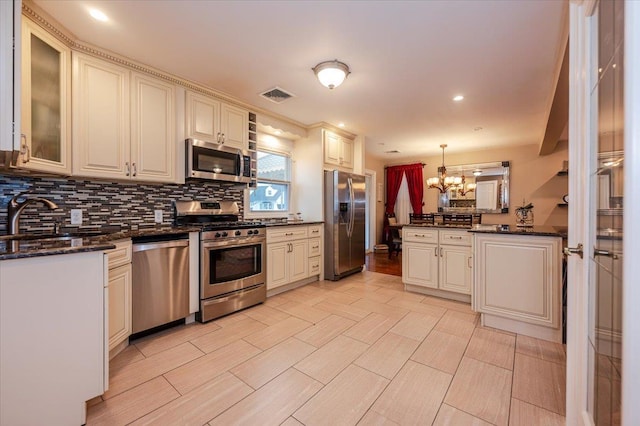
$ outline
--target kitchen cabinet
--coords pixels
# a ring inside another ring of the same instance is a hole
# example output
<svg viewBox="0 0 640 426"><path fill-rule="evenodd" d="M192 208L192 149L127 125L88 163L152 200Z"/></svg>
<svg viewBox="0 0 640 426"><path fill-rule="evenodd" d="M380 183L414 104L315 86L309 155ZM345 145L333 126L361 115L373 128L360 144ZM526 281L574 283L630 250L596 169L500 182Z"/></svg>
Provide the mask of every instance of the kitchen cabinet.
<svg viewBox="0 0 640 426"><path fill-rule="evenodd" d="M20 148L20 132L13 129L21 129L20 122L20 64L21 0L0 1L0 93L3 93L0 97L0 169L7 167L14 161L14 150L16 155ZM14 49L14 38L15 40L15 52Z"/></svg>
<svg viewBox="0 0 640 426"><path fill-rule="evenodd" d="M63 43L29 19L22 17L21 122L21 137L20 156L17 165L21 168L66 175L71 174L71 53L69 48Z"/></svg>
<svg viewBox="0 0 640 426"><path fill-rule="evenodd" d="M267 291L276 288L321 275L322 236L321 225L298 225L267 228Z"/></svg>
<svg viewBox="0 0 640 426"><path fill-rule="evenodd" d="M402 279L406 289L448 298L464 301L470 301L473 265L472 260L472 237L466 231L405 226L403 228L402 247L403 254Z"/></svg>
<svg viewBox="0 0 640 426"><path fill-rule="evenodd" d="M220 143L244 150L248 149L249 121L249 114L248 110L222 102L210 97L193 92L186 91L186 128L187 138L197 139L214 143Z"/></svg>
<svg viewBox="0 0 640 426"><path fill-rule="evenodd" d="M103 251L95 251L7 260L0 261L0 311L3 317L0 326L0 425L32 425L44 423L54 425L80 425L86 423L85 402L104 393L107 387L108 370L107 331L105 327L106 261Z"/></svg>
<svg viewBox="0 0 640 426"><path fill-rule="evenodd" d="M108 256L108 310L109 344L110 358L112 358L128 345L122 345L132 333L132 305L131 301L132 293L132 268L131 264L132 254L132 244L130 239L114 242L116 248L106 252Z"/></svg>
<svg viewBox="0 0 640 426"><path fill-rule="evenodd" d="M474 237L475 257L475 267L473 309L481 313L481 320L483 325L551 341L561 342L561 281L562 238L551 236L481 233L476 233Z"/></svg>
<svg viewBox="0 0 640 426"><path fill-rule="evenodd" d="M330 131L324 130L323 136L324 142L324 160L325 164L353 170L354 164L354 141Z"/></svg>
<svg viewBox="0 0 640 426"><path fill-rule="evenodd" d="M73 174L77 176L160 182L175 182L175 149L175 87L161 80L91 56L74 52L73 57Z"/></svg>

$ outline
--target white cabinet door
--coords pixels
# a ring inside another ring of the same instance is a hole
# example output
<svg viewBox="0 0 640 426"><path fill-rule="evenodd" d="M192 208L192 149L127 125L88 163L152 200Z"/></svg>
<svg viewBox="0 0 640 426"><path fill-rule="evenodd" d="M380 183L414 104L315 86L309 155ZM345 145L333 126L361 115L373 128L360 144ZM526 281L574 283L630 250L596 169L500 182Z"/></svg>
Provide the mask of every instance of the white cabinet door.
<svg viewBox="0 0 640 426"><path fill-rule="evenodd" d="M402 258L403 264L403 272L402 281L406 284L411 284L425 287L438 288L438 246L433 244L427 244L404 242Z"/></svg>
<svg viewBox="0 0 640 426"><path fill-rule="evenodd" d="M130 98L129 72L126 68L86 55L74 52L73 59L73 174L81 176L123 179L128 179L131 171L130 159L130 114L129 110Z"/></svg>
<svg viewBox="0 0 640 426"><path fill-rule="evenodd" d="M290 251L288 254L289 266L289 282L294 282L308 277L309 256L308 253L308 239L293 241L289 243Z"/></svg>
<svg viewBox="0 0 640 426"><path fill-rule="evenodd" d="M71 171L71 50L64 44L27 18L22 17L22 93L21 132L23 136L20 157L17 165L22 168L68 175Z"/></svg>
<svg viewBox="0 0 640 426"><path fill-rule="evenodd" d="M220 143L221 132L220 127L220 102L212 98L192 92L186 91L186 128L187 138L191 138L216 143Z"/></svg>
<svg viewBox="0 0 640 426"><path fill-rule="evenodd" d="M288 257L289 243L283 243L271 243L267 245L267 290L287 284L289 282Z"/></svg>
<svg viewBox="0 0 640 426"><path fill-rule="evenodd" d="M354 143L352 140L344 138L340 138L340 166L348 168L353 168L354 148Z"/></svg>
<svg viewBox="0 0 640 426"><path fill-rule="evenodd" d="M20 79L20 62L17 57L14 63L14 38L15 40L15 48L19 49L20 43L21 11L21 0L0 1L0 94L0 134L0 162L5 160L5 155L10 155L14 151L20 151L20 132L13 129L21 129L20 120L20 92L21 88Z"/></svg>
<svg viewBox="0 0 640 426"><path fill-rule="evenodd" d="M440 249L439 282L440 289L466 294L471 294L472 262L471 247L461 246L440 245Z"/></svg>
<svg viewBox="0 0 640 426"><path fill-rule="evenodd" d="M224 144L240 149L244 150L248 149L248 111L238 107L222 103L220 108L221 112L221 139Z"/></svg>
<svg viewBox="0 0 640 426"><path fill-rule="evenodd" d="M131 178L147 181L171 182L175 180L175 172L176 166L175 153L176 149L174 127L175 129L175 86L158 79L137 73L132 73L131 105Z"/></svg>
<svg viewBox="0 0 640 426"><path fill-rule="evenodd" d="M109 320L109 351L125 340L131 335L132 330L131 313L132 274L131 263L109 270L108 292Z"/></svg>
<svg viewBox="0 0 640 426"><path fill-rule="evenodd" d="M340 165L341 149L341 137L331 132L325 131L324 134L324 160L326 164Z"/></svg>

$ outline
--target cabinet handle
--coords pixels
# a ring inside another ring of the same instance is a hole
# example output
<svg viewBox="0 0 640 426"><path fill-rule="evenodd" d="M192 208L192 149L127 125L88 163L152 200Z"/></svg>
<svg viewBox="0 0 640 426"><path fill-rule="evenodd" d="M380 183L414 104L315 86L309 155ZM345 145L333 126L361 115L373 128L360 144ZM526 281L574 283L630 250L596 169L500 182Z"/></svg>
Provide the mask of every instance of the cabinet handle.
<svg viewBox="0 0 640 426"><path fill-rule="evenodd" d="M320 247L317 245L313 246L312 245L312 249L317 249Z"/></svg>
<svg viewBox="0 0 640 426"><path fill-rule="evenodd" d="M437 257L438 257L438 248L436 247L434 247L434 256Z"/></svg>
<svg viewBox="0 0 640 426"><path fill-rule="evenodd" d="M315 229L316 230L312 230L312 233L319 233L319 230Z"/></svg>
<svg viewBox="0 0 640 426"><path fill-rule="evenodd" d="M294 235L294 233L285 233L285 236L290 236Z"/></svg>
<svg viewBox="0 0 640 426"><path fill-rule="evenodd" d="M125 163L126 169L126 176L130 176L130 167L129 162L127 162Z"/></svg>
<svg viewBox="0 0 640 426"><path fill-rule="evenodd" d="M472 268L471 262L472 258L471 256L469 257L468 258L468 267L471 268Z"/></svg>
<svg viewBox="0 0 640 426"><path fill-rule="evenodd" d="M460 236L449 236L449 239L453 239L460 240L463 238Z"/></svg>
<svg viewBox="0 0 640 426"><path fill-rule="evenodd" d="M21 134L20 139L25 142L21 144L21 148L20 153L24 156L22 161L25 163L29 162L30 158L30 151L29 147L27 143L27 137L25 134Z"/></svg>
<svg viewBox="0 0 640 426"><path fill-rule="evenodd" d="M602 256L609 257L613 259L618 259L618 255L611 251L598 249L594 249L594 257L597 256Z"/></svg>
<svg viewBox="0 0 640 426"><path fill-rule="evenodd" d="M423 234L414 234L414 237L423 238L425 238L425 235Z"/></svg>
<svg viewBox="0 0 640 426"><path fill-rule="evenodd" d="M137 169L136 164L134 161L132 164L133 171L132 176L134 176L134 178L137 174Z"/></svg>
<svg viewBox="0 0 640 426"><path fill-rule="evenodd" d="M443 257L443 249L441 246L440 251L440 257Z"/></svg>
<svg viewBox="0 0 640 426"><path fill-rule="evenodd" d="M289 245L289 252L293 252L293 247L292 243L287 244Z"/></svg>
<svg viewBox="0 0 640 426"><path fill-rule="evenodd" d="M225 135L223 132L221 135L221 139L223 144L225 143Z"/></svg>

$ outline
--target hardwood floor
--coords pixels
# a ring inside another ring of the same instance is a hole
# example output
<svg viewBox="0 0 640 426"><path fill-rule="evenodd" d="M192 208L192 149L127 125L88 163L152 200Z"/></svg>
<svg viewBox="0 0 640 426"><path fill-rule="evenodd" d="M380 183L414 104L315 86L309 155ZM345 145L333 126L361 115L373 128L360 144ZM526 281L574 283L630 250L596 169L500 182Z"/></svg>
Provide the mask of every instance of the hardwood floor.
<svg viewBox="0 0 640 426"><path fill-rule="evenodd" d="M402 255L401 253L397 255L393 253L390 259L388 253L367 253L366 258L366 269L369 271L398 276L402 276Z"/></svg>
<svg viewBox="0 0 640 426"><path fill-rule="evenodd" d="M135 341L111 362L109 391L88 404L87 425L272 425L367 425L376 424L421 425L564 425L565 348L561 345L478 326L478 316L466 304L404 292L400 277L367 271L336 282L318 282L270 298L263 304L205 324L196 323L178 327Z"/></svg>

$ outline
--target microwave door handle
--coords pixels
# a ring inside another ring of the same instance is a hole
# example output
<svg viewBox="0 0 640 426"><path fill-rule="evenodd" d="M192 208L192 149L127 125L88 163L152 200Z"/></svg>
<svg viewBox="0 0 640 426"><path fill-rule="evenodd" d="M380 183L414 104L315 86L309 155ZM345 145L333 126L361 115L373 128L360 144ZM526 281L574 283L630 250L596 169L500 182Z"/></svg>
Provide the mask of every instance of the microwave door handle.
<svg viewBox="0 0 640 426"><path fill-rule="evenodd" d="M237 154L238 158L239 169L238 172L238 176L242 177L243 175L244 177L244 161L242 151L238 150Z"/></svg>

